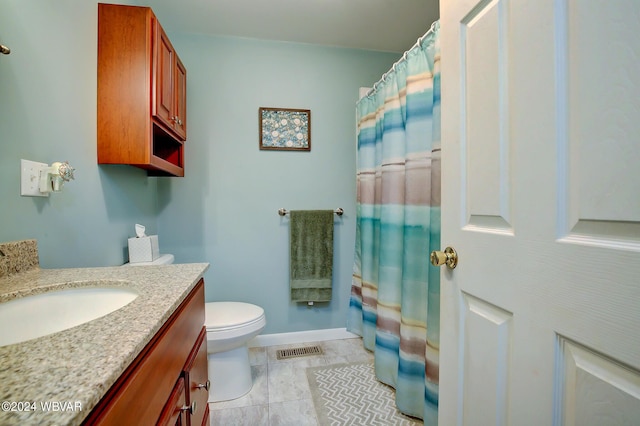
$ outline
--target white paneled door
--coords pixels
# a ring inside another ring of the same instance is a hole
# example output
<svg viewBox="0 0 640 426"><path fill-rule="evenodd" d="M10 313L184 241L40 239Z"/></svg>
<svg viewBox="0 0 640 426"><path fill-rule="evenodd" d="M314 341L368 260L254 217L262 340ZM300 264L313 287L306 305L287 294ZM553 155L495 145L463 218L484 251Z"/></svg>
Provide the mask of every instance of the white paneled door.
<svg viewBox="0 0 640 426"><path fill-rule="evenodd" d="M441 2L442 100L442 244L456 249L460 260L455 270L442 266L440 425L640 425L640 35L640 2L636 0L449 0Z"/></svg>

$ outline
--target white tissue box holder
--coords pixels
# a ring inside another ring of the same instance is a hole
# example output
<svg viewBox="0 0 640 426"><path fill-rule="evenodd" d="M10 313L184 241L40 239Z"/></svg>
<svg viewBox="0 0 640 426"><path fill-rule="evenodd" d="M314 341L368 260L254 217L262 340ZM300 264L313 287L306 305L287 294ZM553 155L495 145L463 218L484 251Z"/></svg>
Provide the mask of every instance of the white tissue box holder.
<svg viewBox="0 0 640 426"><path fill-rule="evenodd" d="M129 263L148 262L154 261L160 256L159 251L158 235L152 235L150 236L142 237L138 238L136 237L128 239L129 259Z"/></svg>

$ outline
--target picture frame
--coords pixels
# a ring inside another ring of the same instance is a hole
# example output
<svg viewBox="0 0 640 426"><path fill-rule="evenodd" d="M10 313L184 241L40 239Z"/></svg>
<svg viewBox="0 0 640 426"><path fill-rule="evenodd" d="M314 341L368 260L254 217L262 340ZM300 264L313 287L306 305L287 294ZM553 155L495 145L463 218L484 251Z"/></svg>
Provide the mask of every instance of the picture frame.
<svg viewBox="0 0 640 426"><path fill-rule="evenodd" d="M311 111L306 109L274 108L266 107L259 107L259 150L309 151L311 150Z"/></svg>

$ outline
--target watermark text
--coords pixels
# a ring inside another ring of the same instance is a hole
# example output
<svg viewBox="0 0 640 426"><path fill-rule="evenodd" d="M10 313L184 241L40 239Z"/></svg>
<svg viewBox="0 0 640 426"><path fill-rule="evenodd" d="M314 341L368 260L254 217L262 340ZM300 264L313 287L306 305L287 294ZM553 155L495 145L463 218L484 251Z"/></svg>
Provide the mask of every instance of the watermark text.
<svg viewBox="0 0 640 426"><path fill-rule="evenodd" d="M82 405L81 401L3 401L0 405L2 412L28 412L32 411L51 412L78 411L82 411Z"/></svg>

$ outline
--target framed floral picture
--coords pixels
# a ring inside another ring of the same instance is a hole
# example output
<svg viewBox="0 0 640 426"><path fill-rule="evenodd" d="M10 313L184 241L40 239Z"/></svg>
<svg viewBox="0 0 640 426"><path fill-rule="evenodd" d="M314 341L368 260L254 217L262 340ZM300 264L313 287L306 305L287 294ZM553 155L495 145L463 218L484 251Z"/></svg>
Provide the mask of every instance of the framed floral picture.
<svg viewBox="0 0 640 426"><path fill-rule="evenodd" d="M280 150L311 151L311 131L310 110L300 109L291 109L259 107L259 146L261 150Z"/></svg>

